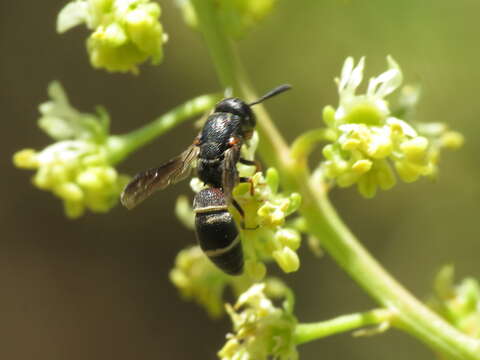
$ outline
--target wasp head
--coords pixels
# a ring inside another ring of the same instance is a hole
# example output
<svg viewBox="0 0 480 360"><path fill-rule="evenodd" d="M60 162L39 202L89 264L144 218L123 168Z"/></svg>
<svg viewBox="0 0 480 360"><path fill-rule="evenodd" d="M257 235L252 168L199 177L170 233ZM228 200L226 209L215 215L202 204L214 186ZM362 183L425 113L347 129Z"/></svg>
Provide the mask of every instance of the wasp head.
<svg viewBox="0 0 480 360"><path fill-rule="evenodd" d="M254 128L256 124L255 116L252 111L250 106L239 98L228 98L219 102L215 107L215 112L223 112L232 114L237 115L240 119L242 126L242 130L246 133L251 132Z"/></svg>

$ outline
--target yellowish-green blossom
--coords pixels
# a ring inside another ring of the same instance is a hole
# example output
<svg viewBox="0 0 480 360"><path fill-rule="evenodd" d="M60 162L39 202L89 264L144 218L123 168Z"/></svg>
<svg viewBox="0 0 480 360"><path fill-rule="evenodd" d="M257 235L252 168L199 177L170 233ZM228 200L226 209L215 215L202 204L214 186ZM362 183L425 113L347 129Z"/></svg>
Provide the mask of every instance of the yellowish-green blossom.
<svg viewBox="0 0 480 360"><path fill-rule="evenodd" d="M198 246L194 246L180 251L175 260L175 266L170 273L170 279L180 292L183 297L187 299L192 299L205 308L212 316L217 317L223 313L223 293L228 281L227 275L224 274L213 265L206 257Z"/></svg>
<svg viewBox="0 0 480 360"><path fill-rule="evenodd" d="M78 0L68 3L60 12L57 19L57 32L62 33L77 25L84 23L89 29L93 31L87 40L87 48L92 66L96 68L103 68L111 72L138 72L137 66L150 58L153 64L159 64L163 57L163 43L167 40L159 19L161 13L160 6L155 2L148 0Z"/></svg>
<svg viewBox="0 0 480 360"><path fill-rule="evenodd" d="M279 191L279 173L273 168L268 169L265 174L261 172L255 172L255 167L250 165L237 164L237 168L241 177L250 178L249 182L237 184L232 195L244 211L243 218L233 206L229 209L239 225L242 241L245 263L245 272L253 280L262 280L266 274L266 267L263 262L273 260L285 272L290 273L298 270L300 266L300 261L296 251L299 247L301 242L300 232L293 227L287 226L286 221L287 217L294 214L299 208L301 203L301 196L297 193L287 194ZM177 215L184 224L191 228L193 221L193 214L191 208L182 196L177 203L176 210ZM258 141L258 136L256 131L248 145L242 148L242 158L253 160ZM195 176L190 183L192 190L196 193L206 186Z"/></svg>
<svg viewBox="0 0 480 360"><path fill-rule="evenodd" d="M185 227L193 231L195 227L195 215L192 208L190 201L187 196L181 194L177 199L175 206L175 214L177 217Z"/></svg>
<svg viewBox="0 0 480 360"><path fill-rule="evenodd" d="M246 31L254 26L271 12L277 0L222 0L215 2L215 8L218 18L226 32L231 36L236 37L241 37ZM190 0L177 0L177 3L181 9L186 23L195 28L198 22L194 8Z"/></svg>
<svg viewBox="0 0 480 360"><path fill-rule="evenodd" d="M296 251L299 247L301 242L300 234L296 229L286 226L286 218L297 211L301 203L301 197L298 193L287 194L279 191L279 173L273 168L269 168L265 175L261 172L255 173L251 178L251 182L239 184L234 191L234 197L246 213L243 222L245 228L242 232L243 240L243 246L246 257L250 262L252 269L257 264L272 258L284 272L290 273L299 270L300 261Z"/></svg>
<svg viewBox="0 0 480 360"><path fill-rule="evenodd" d="M276 262L284 272L290 272L298 270L300 261L296 251L300 245L301 239L300 234L296 229L285 226L285 217L297 210L300 204L300 198L295 194L288 196L278 193L278 173L272 169L268 169L266 178L259 172L253 175L251 183L241 184L234 190L234 197L242 207L245 213L244 219L237 216L240 226L245 262L243 275L234 277L227 275L214 266L198 246L192 247L181 251L177 256L174 267L170 273L170 279L185 298L193 300L207 309L210 314L215 317L223 313L223 298L226 287L230 285L235 295L239 294L255 282L265 278L267 271L264 262L272 260ZM180 197L177 202L176 213L180 220L189 228L193 228L193 211L185 197ZM206 186L197 178L193 178L189 184L196 193ZM252 170L247 167L239 166L241 176L246 175ZM266 207L277 209L273 211L261 210ZM234 208L231 208L232 214L237 215ZM255 192L251 194L252 185ZM245 151L243 156L249 156Z"/></svg>
<svg viewBox="0 0 480 360"><path fill-rule="evenodd" d="M230 210L240 225L245 262L245 272L254 279L260 280L265 276L266 272L264 261L273 259L285 273L292 272L298 270L300 261L296 251L299 247L301 239L300 234L296 229L285 227L286 218L298 210L302 199L298 193L284 194L278 191L278 173L275 169L269 168L264 176L262 172L258 172L253 175L250 182L238 184L233 193L234 197L244 211L245 217L240 217L234 206ZM191 182L192 189L197 192L205 185L195 178ZM248 174L248 169L239 166L241 176ZM182 211L182 218L188 218Z"/></svg>
<svg viewBox="0 0 480 360"><path fill-rule="evenodd" d="M423 176L435 176L437 172L437 165L441 148L459 148L464 140L460 134L449 130L439 124L414 124L394 116L390 106L385 98L400 87L403 77L399 66L392 58L388 57L388 70L376 77L370 79L366 92L362 94L355 93L363 80L364 58L355 66L352 58L346 59L340 78L336 79L339 93L339 106L335 109L329 105L324 109L323 118L335 140L323 148L323 154L326 160L322 164L323 177L334 180L339 187L347 187L356 184L360 193L366 197L374 197L378 187L384 190L390 189L396 182L395 171L404 182L413 182ZM412 102L412 96L403 98Z"/></svg>
<svg viewBox="0 0 480 360"><path fill-rule="evenodd" d="M106 212L117 204L119 195L128 181L128 177L117 173L114 167L109 164L107 153L103 147L94 143L82 140L64 140L49 146L38 152L32 149L24 149L14 154L14 164L20 168L37 170L32 180L34 185L40 189L51 192L56 196L62 199L66 215L71 218L76 218L82 215L87 209L93 212Z"/></svg>
<svg viewBox="0 0 480 360"><path fill-rule="evenodd" d="M192 246L180 251L176 258L174 267L170 272L170 279L180 292L185 299L192 300L205 308L212 317L217 317L224 313L224 295L227 285L231 287L236 297L252 284L251 279L246 276L235 277L227 275L212 264L205 255L199 246Z"/></svg>
<svg viewBox="0 0 480 360"><path fill-rule="evenodd" d="M452 266L446 266L438 274L435 281L435 295L430 301L430 306L447 320L460 330L468 335L476 338L480 338L480 285L477 279L471 278L467 278L457 285L454 284L454 270Z"/></svg>
<svg viewBox="0 0 480 360"><path fill-rule="evenodd" d="M109 151L106 145L108 137L108 115L102 110L97 115L81 113L72 107L59 83L52 83L49 88L51 100L40 106L41 117L38 122L40 127L57 142L40 151L25 149L14 154L13 160L15 165L20 168L37 170L32 180L34 185L43 190L50 191L56 196L62 199L67 217L74 218L81 216L86 209L95 212L106 212L118 202L119 195L128 180L127 176L119 175L109 160Z"/></svg>
<svg viewBox="0 0 480 360"><path fill-rule="evenodd" d="M233 206L229 209L239 225L245 261L243 276L229 276L214 266L198 246L182 250L177 256L174 269L170 272L170 279L185 298L193 300L205 308L213 317L223 313L224 294L226 287L231 287L236 297L257 281L265 279L267 271L265 262L275 261L284 272L298 271L300 261L296 251L300 245L301 239L300 232L294 228L286 225L286 218L298 210L301 200L299 194L285 194L279 191L279 174L274 168L268 169L265 176L262 172L255 172L255 166L237 164L240 177L251 177L251 182L238 184L234 190L233 195L244 211L246 217L241 217ZM176 206L176 213L181 222L191 229L194 229L194 214L187 198L183 196L178 199ZM253 160L259 137L255 132L249 144L242 148L242 158ZM267 278L268 292L285 297L285 286L278 281ZM197 193L207 186L195 176L190 182L191 189Z"/></svg>
<svg viewBox="0 0 480 360"><path fill-rule="evenodd" d="M266 283L260 283L252 286L240 296L234 306L227 304L227 311L232 320L234 332L227 335L227 342L218 353L219 358L223 360L266 360L272 358L282 360L297 360L298 356L293 336L297 321L291 312L293 309L287 305L282 308L276 307L266 294Z"/></svg>

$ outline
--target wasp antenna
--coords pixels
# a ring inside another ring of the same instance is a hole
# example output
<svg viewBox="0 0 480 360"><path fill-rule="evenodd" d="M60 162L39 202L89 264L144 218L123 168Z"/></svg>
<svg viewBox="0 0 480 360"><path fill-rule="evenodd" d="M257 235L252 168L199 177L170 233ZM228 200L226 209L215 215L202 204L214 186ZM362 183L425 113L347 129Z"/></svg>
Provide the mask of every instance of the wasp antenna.
<svg viewBox="0 0 480 360"><path fill-rule="evenodd" d="M291 85L287 84L283 84L273 89L261 97L257 100L247 105L252 106L258 104L270 98L279 94L292 88Z"/></svg>

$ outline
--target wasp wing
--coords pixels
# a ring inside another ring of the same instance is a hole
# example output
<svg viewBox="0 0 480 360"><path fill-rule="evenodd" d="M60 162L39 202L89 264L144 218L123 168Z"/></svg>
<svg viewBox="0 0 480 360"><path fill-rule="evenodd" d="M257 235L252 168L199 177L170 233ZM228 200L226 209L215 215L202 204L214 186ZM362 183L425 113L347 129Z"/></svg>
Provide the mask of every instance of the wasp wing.
<svg viewBox="0 0 480 360"><path fill-rule="evenodd" d="M223 189L227 202L231 203L232 199L232 192L234 187L238 184L239 180L239 175L237 170L236 165L240 158L240 154L241 144L237 144L227 149L224 153L223 167L222 176L222 183Z"/></svg>
<svg viewBox="0 0 480 360"><path fill-rule="evenodd" d="M197 157L199 152L199 147L194 144L178 156L174 158L157 168L152 168L138 174L134 177L130 183L126 186L121 195L121 201L123 205L129 209L133 208L150 196L154 192L166 188L168 185L176 183L184 179L191 173L192 163Z"/></svg>

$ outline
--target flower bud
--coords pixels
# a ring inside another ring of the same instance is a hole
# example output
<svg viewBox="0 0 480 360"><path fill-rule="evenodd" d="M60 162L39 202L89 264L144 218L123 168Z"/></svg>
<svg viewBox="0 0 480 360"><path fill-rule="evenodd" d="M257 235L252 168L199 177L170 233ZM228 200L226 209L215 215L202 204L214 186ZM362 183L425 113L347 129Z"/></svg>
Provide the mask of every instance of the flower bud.
<svg viewBox="0 0 480 360"><path fill-rule="evenodd" d="M22 150L13 155L13 161L16 166L22 168L37 170L33 178L33 184L43 190L49 191L63 200L66 215L71 218L80 217L86 209L96 212L106 212L118 202L118 198L124 186L129 181L127 176L119 175L108 159L108 149L106 145L108 134L105 126L107 114L82 114L71 106L61 86L57 83L52 83L48 89L52 100L40 105L42 115L39 120L40 127L49 135L58 141L37 152L31 149Z"/></svg>
<svg viewBox="0 0 480 360"><path fill-rule="evenodd" d="M223 0L215 3L215 7L216 15L223 28L229 35L237 38L242 36L271 12L277 0L244 0L240 1L234 0ZM198 21L197 16L190 0L177 0L177 4L181 8L185 22L189 25L195 28L198 26Z"/></svg>
<svg viewBox="0 0 480 360"><path fill-rule="evenodd" d="M323 118L332 133L332 143L325 145L322 152L326 160L320 166L320 170L325 178L335 180L338 186L347 187L356 184L359 192L365 197L370 198L375 195L378 187L385 191L395 185L396 179L392 164L400 178L406 182L414 182L422 176L435 176L437 172L437 164L441 147L454 148L461 146L463 139L460 134L450 131L443 124L418 124L416 130L404 120L392 116L392 112L385 97L399 88L403 77L400 68L392 58L388 57L389 70L370 80L366 94L355 94L363 79L364 58L355 66L352 58L346 59L340 78L336 80L338 87L340 102L336 110L329 106L324 109ZM405 93L400 99L400 108L394 114L403 114L410 119L413 113L412 106L416 104L418 96L418 90L414 95Z"/></svg>
<svg viewBox="0 0 480 360"><path fill-rule="evenodd" d="M352 165L352 170L359 175L361 175L368 172L372 167L373 163L371 160L366 159L362 159L357 161Z"/></svg>
<svg viewBox="0 0 480 360"><path fill-rule="evenodd" d="M15 166L19 168L28 169L36 169L38 166L38 161L37 159L35 150L31 149L24 149L14 154L13 161Z"/></svg>
<svg viewBox="0 0 480 360"><path fill-rule="evenodd" d="M294 360L298 358L293 336L297 321L294 316L285 309L275 307L272 302L265 294L265 284L261 283L252 286L240 296L234 307L227 305L227 311L230 316L233 323L234 333L228 334L226 343L222 349L218 352L218 356L223 360L247 359L264 360L272 358L283 360Z"/></svg>
<svg viewBox="0 0 480 360"><path fill-rule="evenodd" d="M428 141L425 137L419 136L401 143L400 148L405 155L408 160L416 162L421 162L425 156L428 146Z"/></svg>
<svg viewBox="0 0 480 360"><path fill-rule="evenodd" d="M275 193L278 191L279 185L279 176L278 171L274 168L268 168L266 174L266 182L270 188L271 193Z"/></svg>
<svg viewBox="0 0 480 360"><path fill-rule="evenodd" d="M210 315L217 318L223 311L223 303L222 296L226 283L226 276L212 265L198 246L195 246L181 251L177 256L175 263L175 268L170 271L170 279L174 285L178 288L183 296L188 299L192 299L207 309Z"/></svg>
<svg viewBox="0 0 480 360"><path fill-rule="evenodd" d="M178 219L188 228L192 230L194 229L195 220L195 216L192 208L190 200L185 196L178 196L175 207L175 213Z"/></svg>
<svg viewBox="0 0 480 360"><path fill-rule="evenodd" d="M103 68L111 72L139 72L136 66L150 58L153 64L158 64L163 58L163 43L167 40L162 27L158 20L161 12L158 4L147 0L77 0L66 5L59 14L57 22L57 31L63 32L84 22L93 32L87 40L87 49L90 55L91 64L97 68Z"/></svg>
<svg viewBox="0 0 480 360"><path fill-rule="evenodd" d="M247 259L245 262L245 271L248 276L255 281L259 281L263 280L266 274L266 267L262 262L251 260L253 259Z"/></svg>
<svg viewBox="0 0 480 360"><path fill-rule="evenodd" d="M180 292L182 296L188 300L192 300L205 308L212 317L217 317L223 314L224 309L223 304L223 298L225 291L228 286L232 288L234 295L238 295L251 285L252 279L245 275L237 277L229 276L221 271L212 264L205 255L199 246L193 246L185 249L179 252L175 260L175 266L170 272L170 279ZM258 265L245 262L246 271L252 271L260 280L263 264Z"/></svg>
<svg viewBox="0 0 480 360"><path fill-rule="evenodd" d="M67 183L62 183L60 184L53 190L56 195L63 198L67 201L72 202L79 202L84 199L83 198L83 192L79 186L72 182L65 182Z"/></svg>
<svg viewBox="0 0 480 360"><path fill-rule="evenodd" d="M422 174L423 173L423 169L422 167L410 162L406 161L398 161L396 162L395 163L395 168L400 177L403 181L408 183L416 181Z"/></svg>
<svg viewBox="0 0 480 360"><path fill-rule="evenodd" d="M260 171L249 177L248 174L251 170L244 166L238 166L239 176L250 178L250 182L240 183L233 189L233 196L236 201L243 211L243 217L239 216L237 210L232 206L230 210L238 224L242 241L245 263L245 272L250 279L255 281L262 280L266 273L266 268L263 262L275 260L282 270L289 272L298 270L300 263L298 256L295 252L299 247L301 238L296 230L284 227L287 217L292 215L300 208L302 197L297 193L285 194L279 191L279 185L280 181L278 171L273 168L267 169L265 177ZM197 192L206 186L197 178L193 178L190 184L193 191ZM242 148L242 154L247 152ZM253 155L248 153L249 157Z"/></svg>
<svg viewBox="0 0 480 360"><path fill-rule="evenodd" d="M103 186L102 182L97 173L92 169L87 169L79 174L77 177L76 182L81 186L87 189L97 191Z"/></svg>
<svg viewBox="0 0 480 360"><path fill-rule="evenodd" d="M446 147L446 148L455 150L463 146L464 142L464 136L458 132L454 131L447 131L441 136L441 140L442 146Z"/></svg>
<svg viewBox="0 0 480 360"><path fill-rule="evenodd" d="M286 273L294 272L298 270L300 265L299 257L298 257L297 253L290 248L286 246L280 250L274 251L272 254L273 257L282 270Z"/></svg>
<svg viewBox="0 0 480 360"><path fill-rule="evenodd" d="M385 160L381 161L377 161L375 164L376 166L375 171L376 181L382 190L387 190L393 187L396 183L396 178L391 166L389 162Z"/></svg>
<svg viewBox="0 0 480 360"><path fill-rule="evenodd" d="M301 238L299 233L296 230L288 228L280 228L275 234L275 239L278 243L288 247L293 250L297 250L299 247L301 242Z"/></svg>
<svg viewBox="0 0 480 360"><path fill-rule="evenodd" d="M430 301L430 306L451 323L466 334L476 338L480 338L480 285L477 279L469 278L464 279L460 284L456 285L453 283L454 271L452 266L446 266L438 274L435 281L435 294Z"/></svg>

